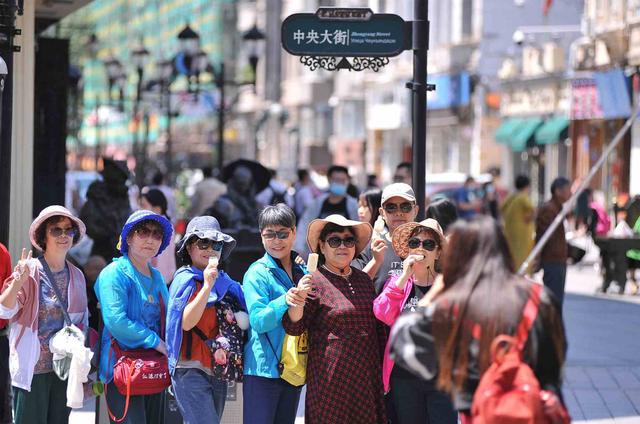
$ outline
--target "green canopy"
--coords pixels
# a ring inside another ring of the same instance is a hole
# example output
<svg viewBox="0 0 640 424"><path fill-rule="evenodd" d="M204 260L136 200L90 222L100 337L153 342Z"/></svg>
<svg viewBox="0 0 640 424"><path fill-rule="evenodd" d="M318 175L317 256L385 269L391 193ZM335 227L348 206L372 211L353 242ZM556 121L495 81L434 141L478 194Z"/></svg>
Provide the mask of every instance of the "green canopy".
<svg viewBox="0 0 640 424"><path fill-rule="evenodd" d="M569 119L562 117L553 117L545 122L535 133L535 142L539 145L554 144L567 138L568 134Z"/></svg>
<svg viewBox="0 0 640 424"><path fill-rule="evenodd" d="M516 133L520 126L523 124L524 120L520 118L509 118L504 120L498 128L495 133L495 138L498 142L509 145L511 141L512 136Z"/></svg>
<svg viewBox="0 0 640 424"><path fill-rule="evenodd" d="M513 151L520 152L526 150L529 140L531 140L535 133L538 128L543 124L543 120L540 118L528 118L530 119L525 119L522 125L518 127L517 131L515 133L511 138L510 143L509 143Z"/></svg>

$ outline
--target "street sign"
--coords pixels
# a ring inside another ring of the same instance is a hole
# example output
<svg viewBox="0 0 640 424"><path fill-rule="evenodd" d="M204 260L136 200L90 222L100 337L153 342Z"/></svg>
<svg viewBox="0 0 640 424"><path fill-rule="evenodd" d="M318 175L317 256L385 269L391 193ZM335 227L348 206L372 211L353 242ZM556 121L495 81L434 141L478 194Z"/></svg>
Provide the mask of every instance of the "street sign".
<svg viewBox="0 0 640 424"><path fill-rule="evenodd" d="M288 16L283 22L281 32L283 48L292 55L303 56L376 57L389 57L396 56L409 48L411 37L411 29L400 16L392 14L375 14L368 8L321 8L315 13L299 13Z"/></svg>

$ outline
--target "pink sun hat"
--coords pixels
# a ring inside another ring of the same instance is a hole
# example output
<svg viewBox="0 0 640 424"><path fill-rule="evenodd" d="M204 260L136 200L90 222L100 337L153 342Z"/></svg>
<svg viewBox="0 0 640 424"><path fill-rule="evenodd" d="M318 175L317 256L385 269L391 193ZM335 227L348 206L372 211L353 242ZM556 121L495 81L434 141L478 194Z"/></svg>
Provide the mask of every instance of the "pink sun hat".
<svg viewBox="0 0 640 424"><path fill-rule="evenodd" d="M31 244L41 251L44 251L43 247L38 244L36 240L36 234L41 225L48 219L55 216L65 217L70 219L78 227L79 231L78 237L74 237L73 245L77 244L84 236L86 232L86 226L81 220L72 214L69 210L62 206L58 205L55 205L44 208L31 224L29 230L29 236Z"/></svg>

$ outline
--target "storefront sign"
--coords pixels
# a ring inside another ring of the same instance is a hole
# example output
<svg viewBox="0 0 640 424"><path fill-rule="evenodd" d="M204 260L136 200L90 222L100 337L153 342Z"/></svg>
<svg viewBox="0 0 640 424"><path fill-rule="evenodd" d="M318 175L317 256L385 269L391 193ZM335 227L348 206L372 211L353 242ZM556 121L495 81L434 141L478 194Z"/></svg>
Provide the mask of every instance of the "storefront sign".
<svg viewBox="0 0 640 424"><path fill-rule="evenodd" d="M598 93L595 80L590 78L584 78L580 79L572 80L571 85L571 95L570 120L603 119L603 113L598 98Z"/></svg>

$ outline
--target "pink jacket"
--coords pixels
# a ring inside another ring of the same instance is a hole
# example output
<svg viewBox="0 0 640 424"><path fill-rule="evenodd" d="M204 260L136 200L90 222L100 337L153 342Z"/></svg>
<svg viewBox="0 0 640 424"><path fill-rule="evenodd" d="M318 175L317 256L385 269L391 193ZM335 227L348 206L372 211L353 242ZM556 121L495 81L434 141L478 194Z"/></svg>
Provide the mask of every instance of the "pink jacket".
<svg viewBox="0 0 640 424"><path fill-rule="evenodd" d="M29 277L18 294L15 308L9 309L0 304L0 318L9 319L12 324L9 335L10 354L9 361L9 366L12 379L12 385L30 391L34 368L40 356L40 343L38 337L39 319L38 321L40 273L44 272L40 261L34 257L29 263ZM71 321L82 330L86 330L88 326L88 315L86 289L86 282L82 271L69 262L67 262L70 274L70 280L68 292L68 311ZM13 280L11 275L3 284L3 290Z"/></svg>
<svg viewBox="0 0 640 424"><path fill-rule="evenodd" d="M395 283L400 276L393 276L388 279L382 292L374 301L373 308L375 317L389 326L393 325L398 317L401 313L404 306L413 290L413 277L409 278L403 290L399 289ZM384 390L387 394L390 389L390 377L393 369L394 363L389 354L390 348L390 339L388 339L385 348L382 373L383 377Z"/></svg>

